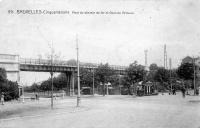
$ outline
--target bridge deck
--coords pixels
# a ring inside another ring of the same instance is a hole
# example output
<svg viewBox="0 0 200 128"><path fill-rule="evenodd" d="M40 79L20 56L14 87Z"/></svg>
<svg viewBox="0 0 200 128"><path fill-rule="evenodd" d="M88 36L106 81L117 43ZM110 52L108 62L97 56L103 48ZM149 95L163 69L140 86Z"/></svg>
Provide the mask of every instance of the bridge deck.
<svg viewBox="0 0 200 128"><path fill-rule="evenodd" d="M77 69L77 65L73 64L70 64L66 61L57 61L57 60L52 63L54 64L51 64L51 60L41 59L27 59L21 58L19 64L20 62L20 70L23 71L34 71L49 72L53 70L53 71L58 72L75 71L76 73ZM80 67L85 68L90 70L94 70L94 69L98 68L99 64L89 63L91 64L86 63L82 63L81 62ZM114 70L118 72L120 72L120 74L123 74L125 72L126 66L110 65L110 67Z"/></svg>

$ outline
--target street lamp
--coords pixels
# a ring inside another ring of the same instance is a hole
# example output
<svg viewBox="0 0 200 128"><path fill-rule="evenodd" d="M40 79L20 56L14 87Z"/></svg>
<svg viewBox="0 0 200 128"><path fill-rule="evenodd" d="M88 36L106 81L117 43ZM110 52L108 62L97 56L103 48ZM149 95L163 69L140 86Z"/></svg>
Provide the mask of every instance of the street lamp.
<svg viewBox="0 0 200 128"><path fill-rule="evenodd" d="M193 55L193 72L194 76L193 80L194 88L194 95L196 95L196 77L195 79L196 75L195 69L196 71L195 64L195 59Z"/></svg>
<svg viewBox="0 0 200 128"><path fill-rule="evenodd" d="M51 109L53 109L53 51L54 53L53 48L53 43L51 47L49 44L49 46L51 50L51 59L50 57L51 61L51 73L50 71L51 79Z"/></svg>
<svg viewBox="0 0 200 128"><path fill-rule="evenodd" d="M94 67L93 69L93 97L95 92L94 87Z"/></svg>
<svg viewBox="0 0 200 128"><path fill-rule="evenodd" d="M21 82L22 88L22 102L24 103L25 102L24 99L24 86Z"/></svg>
<svg viewBox="0 0 200 128"><path fill-rule="evenodd" d="M80 96L80 79L79 66L79 53L78 42L78 38L76 34L76 38L77 52L77 70L78 84L78 88L77 101L77 107L81 106L80 105L80 99L81 101Z"/></svg>

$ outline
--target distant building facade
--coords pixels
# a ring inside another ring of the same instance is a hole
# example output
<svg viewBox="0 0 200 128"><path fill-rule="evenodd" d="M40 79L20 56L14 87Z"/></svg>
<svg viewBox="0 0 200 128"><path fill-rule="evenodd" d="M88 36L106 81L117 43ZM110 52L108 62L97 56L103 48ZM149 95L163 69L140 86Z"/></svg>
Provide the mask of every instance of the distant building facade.
<svg viewBox="0 0 200 128"><path fill-rule="evenodd" d="M1 54L0 55L0 67L5 69L7 73L7 79L10 80L14 82L17 82L15 81L19 82L19 78L20 78L19 74L20 70L19 57L19 55L2 54Z"/></svg>
<svg viewBox="0 0 200 128"><path fill-rule="evenodd" d="M182 64L187 63L193 63L193 58L189 56L186 57L182 59Z"/></svg>
<svg viewBox="0 0 200 128"><path fill-rule="evenodd" d="M196 76L197 78L195 82L196 84L196 88L197 90L200 86L200 57L193 58L189 56L186 57L182 59L182 64L187 63L195 64L196 68L195 69Z"/></svg>

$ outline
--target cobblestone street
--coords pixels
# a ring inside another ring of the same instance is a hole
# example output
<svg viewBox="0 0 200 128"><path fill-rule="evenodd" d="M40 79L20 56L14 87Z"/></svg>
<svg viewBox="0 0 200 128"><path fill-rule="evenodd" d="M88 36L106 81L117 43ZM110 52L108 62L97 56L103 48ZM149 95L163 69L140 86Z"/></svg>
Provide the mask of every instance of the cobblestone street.
<svg viewBox="0 0 200 128"><path fill-rule="evenodd" d="M82 107L76 108L76 97L61 99L57 99L55 102L54 110L50 110L50 100L40 100L39 102L35 101L22 103L8 103L4 106L0 106L1 110L0 117L0 127L3 128L33 128L37 127L46 128L62 128L66 127L71 128L103 128L107 127L112 128L120 128L124 127L129 128L135 127L133 128L200 128L200 121L199 123L200 116L200 96L186 96L186 98L182 98L180 94L176 95L169 95L167 94L155 96L138 97L128 96L96 96L94 97L90 96L86 96L82 97L81 106ZM3 117L1 115L5 114L6 111L12 111L13 113L7 116Z"/></svg>

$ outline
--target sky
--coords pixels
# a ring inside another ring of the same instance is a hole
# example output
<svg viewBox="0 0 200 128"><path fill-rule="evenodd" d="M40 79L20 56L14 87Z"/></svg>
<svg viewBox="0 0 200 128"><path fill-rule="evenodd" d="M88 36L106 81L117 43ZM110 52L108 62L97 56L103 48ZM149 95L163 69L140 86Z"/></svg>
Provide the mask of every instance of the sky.
<svg viewBox="0 0 200 128"><path fill-rule="evenodd" d="M136 60L140 63L144 65L144 50L148 50L148 65L152 63L156 63L160 66L163 66L163 56L164 43L167 47L167 54L168 58L172 58L172 67L175 68L180 64L182 58L188 55L191 56L198 56L200 53L200 42L199 44L200 36L200 14L200 2L197 0L84 0L42 0L0 0L0 42L1 48L0 53L17 54L24 58L37 58L40 56L45 59L50 52L49 44L52 43L55 50L55 53L60 55L60 59L64 60L75 59L76 57L76 34L79 44L80 62L104 63L108 62L109 64L118 65L123 65L127 66ZM35 81L40 81L49 77L50 75L46 73L37 73L23 72L20 73L22 81L29 84ZM46 10L67 11L71 14L17 14L17 10ZM72 14L72 11L81 12L79 11L100 12L131 12L131 14ZM13 10L15 14L9 14L7 10Z"/></svg>

